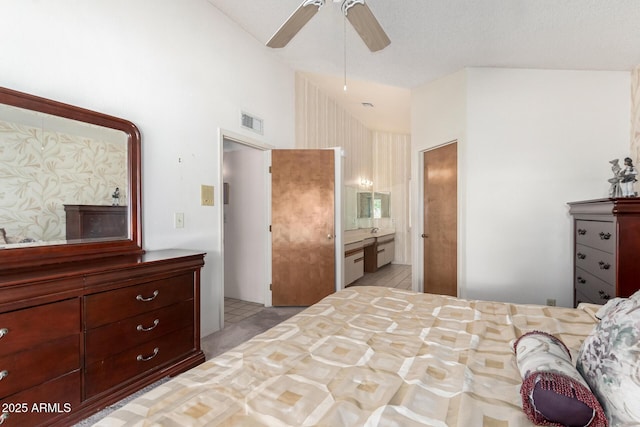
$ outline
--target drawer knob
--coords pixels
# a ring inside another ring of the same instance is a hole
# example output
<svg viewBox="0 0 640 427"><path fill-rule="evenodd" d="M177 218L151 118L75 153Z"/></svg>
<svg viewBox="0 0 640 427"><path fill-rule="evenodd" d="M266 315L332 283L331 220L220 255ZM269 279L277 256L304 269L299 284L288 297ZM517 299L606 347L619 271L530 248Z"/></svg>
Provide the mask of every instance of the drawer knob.
<svg viewBox="0 0 640 427"><path fill-rule="evenodd" d="M600 232L599 235L602 240L609 240L611 236L611 233L608 233Z"/></svg>
<svg viewBox="0 0 640 427"><path fill-rule="evenodd" d="M153 325L147 328L143 327L142 324L137 325L136 330L139 331L147 332L152 330L156 328L157 327L159 323L159 319L155 319L153 322Z"/></svg>
<svg viewBox="0 0 640 427"><path fill-rule="evenodd" d="M0 338L1 338L8 334L9 330L8 328L1 328L0 331Z"/></svg>
<svg viewBox="0 0 640 427"><path fill-rule="evenodd" d="M604 270L608 270L611 267L609 263L605 263L604 261L600 261L599 264L599 268Z"/></svg>
<svg viewBox="0 0 640 427"><path fill-rule="evenodd" d="M145 362L150 360L154 358L159 352L159 348L157 347L155 347L152 354L149 356L138 355L136 359L137 361L141 361Z"/></svg>
<svg viewBox="0 0 640 427"><path fill-rule="evenodd" d="M577 258L580 259L584 259L586 258L586 254L580 253L580 251L577 255Z"/></svg>
<svg viewBox="0 0 640 427"><path fill-rule="evenodd" d="M0 371L0 381L7 377L9 375L9 371L5 370L1 370L3 371Z"/></svg>
<svg viewBox="0 0 640 427"><path fill-rule="evenodd" d="M586 283L586 280L581 277L579 277L578 276L577 281L582 284Z"/></svg>
<svg viewBox="0 0 640 427"><path fill-rule="evenodd" d="M578 229L577 232L580 235L585 235L587 231L586 229Z"/></svg>
<svg viewBox="0 0 640 427"><path fill-rule="evenodd" d="M153 296L147 297L143 297L141 294L137 295L136 299L139 301L147 302L152 301L159 295L159 291L157 290L155 290L152 295Z"/></svg>
<svg viewBox="0 0 640 427"><path fill-rule="evenodd" d="M601 298L601 299L605 300L609 300L611 298L609 294L605 293L602 289L601 291L600 289L599 294Z"/></svg>

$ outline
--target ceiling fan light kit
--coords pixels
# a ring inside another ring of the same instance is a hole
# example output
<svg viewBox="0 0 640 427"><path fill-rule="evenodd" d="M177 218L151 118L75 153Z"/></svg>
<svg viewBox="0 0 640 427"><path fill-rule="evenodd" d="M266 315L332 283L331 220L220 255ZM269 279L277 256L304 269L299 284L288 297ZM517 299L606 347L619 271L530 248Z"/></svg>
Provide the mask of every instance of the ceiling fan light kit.
<svg viewBox="0 0 640 427"><path fill-rule="evenodd" d="M390 40L370 9L363 0L343 0L341 8L342 12L346 17L367 46L371 52L375 52L383 49L390 44ZM324 4L325 0L305 0L293 13L277 31L267 43L267 46L273 48L281 48L287 45L289 42L300 30L318 11Z"/></svg>

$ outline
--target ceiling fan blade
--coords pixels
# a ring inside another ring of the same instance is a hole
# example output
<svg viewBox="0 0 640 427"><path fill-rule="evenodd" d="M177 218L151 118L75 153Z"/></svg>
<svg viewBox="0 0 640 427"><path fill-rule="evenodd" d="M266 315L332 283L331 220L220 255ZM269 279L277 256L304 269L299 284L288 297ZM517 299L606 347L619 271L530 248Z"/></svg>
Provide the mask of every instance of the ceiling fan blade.
<svg viewBox="0 0 640 427"><path fill-rule="evenodd" d="M369 49L373 52L381 50L388 46L391 42L387 35L368 6L364 2L364 0L345 0L344 12L348 19Z"/></svg>
<svg viewBox="0 0 640 427"><path fill-rule="evenodd" d="M320 7L324 4L324 0L306 0L301 4L271 38L266 45L272 48L281 48L287 45L290 41L300 30L318 11Z"/></svg>

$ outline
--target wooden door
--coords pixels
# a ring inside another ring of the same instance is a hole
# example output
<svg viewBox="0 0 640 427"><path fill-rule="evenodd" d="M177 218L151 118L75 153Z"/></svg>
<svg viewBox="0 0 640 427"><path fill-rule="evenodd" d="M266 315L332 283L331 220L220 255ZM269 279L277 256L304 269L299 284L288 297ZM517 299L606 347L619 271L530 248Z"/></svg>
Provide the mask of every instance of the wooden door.
<svg viewBox="0 0 640 427"><path fill-rule="evenodd" d="M424 292L457 296L457 142L424 152L424 193L423 197L424 215L423 239L424 247Z"/></svg>
<svg viewBox="0 0 640 427"><path fill-rule="evenodd" d="M333 150L273 150L271 171L272 187L272 302L273 306L309 306L335 291L334 195L335 167Z"/></svg>

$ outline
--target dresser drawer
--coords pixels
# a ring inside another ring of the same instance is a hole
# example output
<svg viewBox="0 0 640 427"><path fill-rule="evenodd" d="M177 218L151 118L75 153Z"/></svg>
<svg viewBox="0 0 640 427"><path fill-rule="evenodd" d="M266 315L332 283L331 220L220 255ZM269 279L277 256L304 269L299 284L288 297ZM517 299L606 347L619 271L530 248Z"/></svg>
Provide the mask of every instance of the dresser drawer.
<svg viewBox="0 0 640 427"><path fill-rule="evenodd" d="M43 343L76 334L80 333L80 306L79 299L75 298L69 300L37 306L6 313L0 314L0 357L31 348Z"/></svg>
<svg viewBox="0 0 640 427"><path fill-rule="evenodd" d="M598 304L604 304L611 298L615 297L615 289L613 285L604 281L585 271L579 268L576 268L575 287L576 291L582 294L592 302Z"/></svg>
<svg viewBox="0 0 640 427"><path fill-rule="evenodd" d="M1 426L41 426L50 425L57 419L67 417L80 407L81 375L79 369L64 376L8 397L0 401L0 410L5 418Z"/></svg>
<svg viewBox="0 0 640 427"><path fill-rule="evenodd" d="M86 373L86 398L94 396L114 386L133 380L138 376L155 369L189 352L194 349L193 327L189 327L171 333L152 341L126 350L102 361L87 366Z"/></svg>
<svg viewBox="0 0 640 427"><path fill-rule="evenodd" d="M575 227L576 243L605 251L609 253L614 253L616 240L615 227L615 223L612 221L597 221L577 220Z"/></svg>
<svg viewBox="0 0 640 427"><path fill-rule="evenodd" d="M611 284L615 284L615 257L613 254L582 245L576 245L575 263L577 267Z"/></svg>
<svg viewBox="0 0 640 427"><path fill-rule="evenodd" d="M0 358L0 395L0 399L5 397L80 368L80 334L49 342L24 352L15 353L11 355Z"/></svg>
<svg viewBox="0 0 640 427"><path fill-rule="evenodd" d="M148 282L137 285L90 295L85 298L85 328L89 329L104 325L186 300L194 298L194 279L192 273L186 273L181 275Z"/></svg>
<svg viewBox="0 0 640 427"><path fill-rule="evenodd" d="M85 341L86 350L85 359L87 365L97 362L115 354L148 341L155 340L169 333L193 324L194 318L194 311L193 300L187 300L174 305L149 312L98 328L87 331Z"/></svg>
<svg viewBox="0 0 640 427"><path fill-rule="evenodd" d="M576 307L581 303L601 304L600 302L592 300L580 292L576 290L575 295L575 307Z"/></svg>

